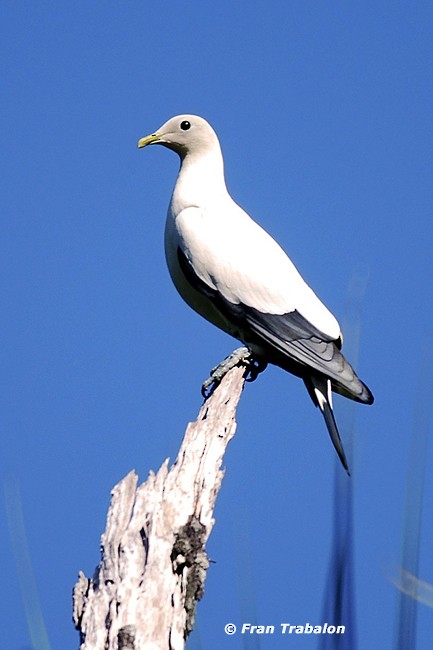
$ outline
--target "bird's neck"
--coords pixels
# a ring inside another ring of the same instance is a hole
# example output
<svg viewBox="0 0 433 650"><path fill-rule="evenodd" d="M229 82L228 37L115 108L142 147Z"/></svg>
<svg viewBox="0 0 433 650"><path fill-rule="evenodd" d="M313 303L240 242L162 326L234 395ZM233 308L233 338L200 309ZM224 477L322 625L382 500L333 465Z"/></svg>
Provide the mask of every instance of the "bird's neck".
<svg viewBox="0 0 433 650"><path fill-rule="evenodd" d="M222 155L219 148L213 149L205 155L196 156L188 154L182 159L181 166L177 181L172 196L172 208L175 214L188 207L195 206L205 208L209 204L213 205L218 201L222 200L227 194L226 186L224 176L224 167Z"/></svg>

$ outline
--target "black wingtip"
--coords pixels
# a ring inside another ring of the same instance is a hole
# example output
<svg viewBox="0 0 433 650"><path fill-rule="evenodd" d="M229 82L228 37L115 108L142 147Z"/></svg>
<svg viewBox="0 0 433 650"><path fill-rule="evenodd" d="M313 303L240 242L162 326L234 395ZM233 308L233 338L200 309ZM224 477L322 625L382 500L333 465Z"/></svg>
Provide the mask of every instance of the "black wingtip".
<svg viewBox="0 0 433 650"><path fill-rule="evenodd" d="M374 397L371 391L367 385L363 382L361 382L363 389L362 395L360 401L368 405L370 405L374 403Z"/></svg>

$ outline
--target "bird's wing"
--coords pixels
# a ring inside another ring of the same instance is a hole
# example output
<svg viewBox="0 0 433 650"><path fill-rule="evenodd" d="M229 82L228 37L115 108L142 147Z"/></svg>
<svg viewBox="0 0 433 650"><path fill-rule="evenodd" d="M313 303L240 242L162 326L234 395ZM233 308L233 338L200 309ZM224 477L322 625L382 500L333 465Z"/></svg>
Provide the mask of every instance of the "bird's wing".
<svg viewBox="0 0 433 650"><path fill-rule="evenodd" d="M241 303L264 314L281 315L296 311L300 314L318 331L335 340L341 335L338 322L305 282L290 259L275 240L234 203L230 202L227 208L208 210L197 208L189 208L181 212L175 220L179 246L192 266L196 275L209 287L218 291L221 296L234 305Z"/></svg>
<svg viewBox="0 0 433 650"><path fill-rule="evenodd" d="M302 376L307 376L310 370L317 371L332 379L334 389L357 401L369 401L371 396L339 350L341 341L338 322L303 280L296 268L276 242L246 215L246 219L238 214L229 224L224 217L217 222L215 215L208 215L199 208L187 208L176 218L178 264L187 282L210 301L239 334L238 338L249 344L255 344L273 352L283 367Z"/></svg>

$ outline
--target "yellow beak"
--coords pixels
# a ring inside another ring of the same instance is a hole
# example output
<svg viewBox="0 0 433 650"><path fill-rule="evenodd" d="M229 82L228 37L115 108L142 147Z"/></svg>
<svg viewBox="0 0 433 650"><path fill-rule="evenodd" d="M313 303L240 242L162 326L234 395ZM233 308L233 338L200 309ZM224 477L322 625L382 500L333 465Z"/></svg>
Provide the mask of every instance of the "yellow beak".
<svg viewBox="0 0 433 650"><path fill-rule="evenodd" d="M161 136L157 133L155 133L142 138L138 141L138 148L142 148L147 146L158 142Z"/></svg>

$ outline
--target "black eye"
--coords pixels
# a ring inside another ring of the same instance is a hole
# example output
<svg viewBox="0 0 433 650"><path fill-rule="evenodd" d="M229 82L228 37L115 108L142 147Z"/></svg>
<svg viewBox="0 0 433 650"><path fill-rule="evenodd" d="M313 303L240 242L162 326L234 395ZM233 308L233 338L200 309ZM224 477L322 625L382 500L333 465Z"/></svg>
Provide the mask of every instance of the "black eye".
<svg viewBox="0 0 433 650"><path fill-rule="evenodd" d="M185 120L181 122L180 127L181 129L185 131L190 129L191 125L189 121Z"/></svg>

